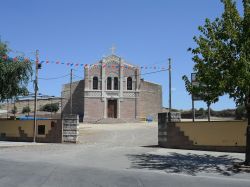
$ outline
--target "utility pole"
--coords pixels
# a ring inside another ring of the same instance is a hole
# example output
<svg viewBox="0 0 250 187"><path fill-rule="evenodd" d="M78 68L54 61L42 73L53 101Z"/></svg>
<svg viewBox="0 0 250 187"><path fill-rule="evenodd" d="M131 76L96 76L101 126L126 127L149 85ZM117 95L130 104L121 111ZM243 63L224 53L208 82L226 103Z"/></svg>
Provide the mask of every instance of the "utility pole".
<svg viewBox="0 0 250 187"><path fill-rule="evenodd" d="M172 108L171 103L172 105L171 100L171 58L169 58L168 60L169 64L168 62L169 68L168 66L169 74L169 112L168 121L171 122L171 112Z"/></svg>
<svg viewBox="0 0 250 187"><path fill-rule="evenodd" d="M33 142L36 142L36 138L37 126L37 121L36 119L37 115L36 117L37 113L37 100L38 84L38 73L39 57L39 52L40 51L36 50L36 64L35 69L36 67L35 76L34 84L35 86L35 92L34 107L34 121L33 136Z"/></svg>
<svg viewBox="0 0 250 187"><path fill-rule="evenodd" d="M29 102L29 98L28 100L28 117L29 115L30 109Z"/></svg>
<svg viewBox="0 0 250 187"><path fill-rule="evenodd" d="M52 120L52 98L50 96L49 100L50 98L50 108L51 118Z"/></svg>
<svg viewBox="0 0 250 187"><path fill-rule="evenodd" d="M9 100L7 98L7 118L8 120L8 116L9 106Z"/></svg>
<svg viewBox="0 0 250 187"><path fill-rule="evenodd" d="M70 114L72 114L72 81L73 73L73 69L71 69L70 76Z"/></svg>

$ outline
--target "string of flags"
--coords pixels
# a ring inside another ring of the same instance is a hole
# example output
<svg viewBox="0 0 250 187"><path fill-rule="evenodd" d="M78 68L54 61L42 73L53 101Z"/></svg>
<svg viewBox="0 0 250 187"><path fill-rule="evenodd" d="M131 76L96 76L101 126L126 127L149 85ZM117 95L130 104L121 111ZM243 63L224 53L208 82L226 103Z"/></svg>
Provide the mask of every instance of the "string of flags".
<svg viewBox="0 0 250 187"><path fill-rule="evenodd" d="M111 65L103 64L105 65L99 64L92 64L74 63L69 62L55 61L44 60L39 62L41 63L39 64L48 64L65 65L71 67L87 67L92 68L92 67L96 68L101 67L106 68L104 67L111 68L119 68L119 67L123 68L132 69L137 67L133 67L129 65L122 65L124 66L116 65ZM19 56L13 58L8 56L1 56L2 60L7 61L15 61L13 62L22 61L35 63L36 61L31 59ZM154 66L137 66L139 67L137 68L143 69L157 69L166 70L167 68L163 66L158 66L152 65Z"/></svg>

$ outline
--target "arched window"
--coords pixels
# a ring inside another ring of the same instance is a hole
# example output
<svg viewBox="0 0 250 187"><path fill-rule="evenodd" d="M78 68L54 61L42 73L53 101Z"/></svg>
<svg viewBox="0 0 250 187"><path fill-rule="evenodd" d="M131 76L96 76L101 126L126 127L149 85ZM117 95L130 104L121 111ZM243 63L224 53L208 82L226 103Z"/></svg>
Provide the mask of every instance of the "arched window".
<svg viewBox="0 0 250 187"><path fill-rule="evenodd" d="M107 80L107 90L111 90L112 85L112 81L111 77L108 77Z"/></svg>
<svg viewBox="0 0 250 187"><path fill-rule="evenodd" d="M98 89L98 77L93 77L93 89L96 90Z"/></svg>
<svg viewBox="0 0 250 187"><path fill-rule="evenodd" d="M127 79L127 90L132 90L132 79L133 78L129 77Z"/></svg>
<svg viewBox="0 0 250 187"><path fill-rule="evenodd" d="M119 77L114 77L114 90L118 90L119 86L119 85L118 82L119 84L118 78Z"/></svg>

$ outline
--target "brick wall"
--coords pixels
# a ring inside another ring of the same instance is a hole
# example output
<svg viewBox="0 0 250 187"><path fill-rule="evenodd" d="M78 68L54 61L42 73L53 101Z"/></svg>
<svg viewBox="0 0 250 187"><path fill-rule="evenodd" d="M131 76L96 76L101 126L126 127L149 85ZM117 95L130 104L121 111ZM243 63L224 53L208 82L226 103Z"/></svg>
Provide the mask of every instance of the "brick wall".
<svg viewBox="0 0 250 187"><path fill-rule="evenodd" d="M140 113L140 117L143 118L149 116L153 116L156 121L158 113L162 111L162 89L161 85L156 84L141 80L140 89L139 107Z"/></svg>
<svg viewBox="0 0 250 187"><path fill-rule="evenodd" d="M104 109L104 102L102 102L100 98L85 98L84 109L85 107L84 116L84 120L87 121L95 121L100 119L103 118L104 114L103 115Z"/></svg>
<svg viewBox="0 0 250 187"><path fill-rule="evenodd" d="M120 117L124 119L135 119L135 99L124 99L120 104L121 109L120 112Z"/></svg>
<svg viewBox="0 0 250 187"><path fill-rule="evenodd" d="M72 85L72 114L78 114L80 118L82 118L84 114L84 80L80 80L82 81L73 82ZM63 114L70 114L70 84L65 84L64 86L63 84L62 97L62 110Z"/></svg>

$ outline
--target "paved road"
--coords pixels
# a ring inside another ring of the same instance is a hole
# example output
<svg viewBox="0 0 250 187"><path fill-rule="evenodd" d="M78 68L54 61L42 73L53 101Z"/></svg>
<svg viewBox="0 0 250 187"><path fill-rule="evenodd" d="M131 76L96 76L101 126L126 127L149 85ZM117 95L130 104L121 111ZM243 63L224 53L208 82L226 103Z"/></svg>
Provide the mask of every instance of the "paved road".
<svg viewBox="0 0 250 187"><path fill-rule="evenodd" d="M35 186L58 186L62 187L71 186L80 186L93 187L102 186L107 187L144 186L153 187L162 186L166 187L171 186L210 186L250 186L250 173L239 173L231 168L231 163L240 161L244 158L243 154L214 153L210 152L164 149L156 147L157 141L157 128L156 124L113 124L111 125L82 125L81 130L80 144L31 144L20 146L0 147L0 186L6 187L11 186L20 186L24 187Z"/></svg>

